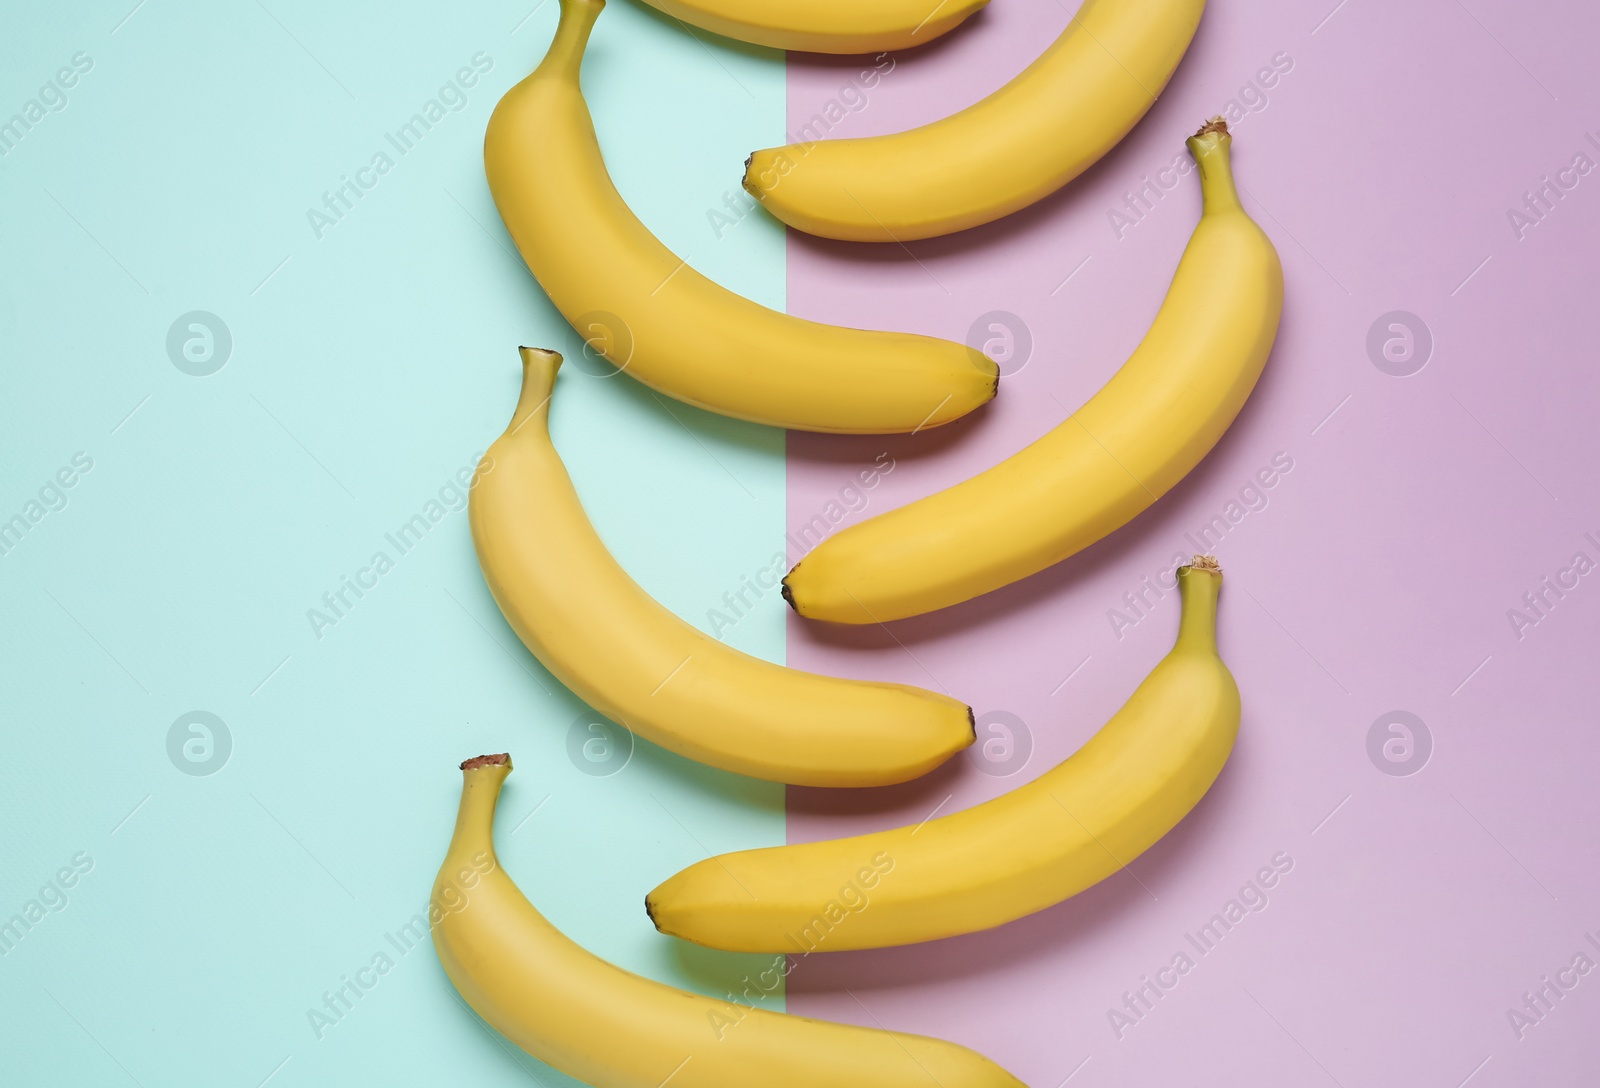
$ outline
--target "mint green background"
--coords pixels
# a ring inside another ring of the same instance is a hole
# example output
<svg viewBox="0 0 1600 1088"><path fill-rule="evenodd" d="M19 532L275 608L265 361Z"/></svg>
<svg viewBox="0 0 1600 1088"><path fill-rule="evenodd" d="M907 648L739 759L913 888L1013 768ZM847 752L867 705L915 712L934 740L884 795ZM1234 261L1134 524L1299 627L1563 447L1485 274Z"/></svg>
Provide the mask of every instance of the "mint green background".
<svg viewBox="0 0 1600 1088"><path fill-rule="evenodd" d="M650 929L640 898L660 878L708 852L782 841L782 789L701 768L640 742L631 763L610 778L582 775L566 757L567 727L583 711L514 640L478 577L464 513L451 513L319 641L305 614L502 430L516 395L519 342L575 349L577 342L516 259L487 194L478 153L494 100L543 55L557 3L329 6L300 0L204 4L111 4L11 7L0 19L0 118L8 117L80 49L95 61L69 97L0 161L0 519L12 515L78 450L95 466L0 564L0 671L8 758L0 766L0 920L13 914L78 850L94 858L93 871L0 962L0 1083L288 1086L571 1083L492 1037L460 1005L428 946L410 952L319 1042L305 1015L422 906L449 833L463 756L509 748L517 763L499 825L502 860L540 908L584 946L653 977L720 994L758 961L679 948ZM662 402L626 377L596 377L569 366L558 385L554 434L594 520L624 566L674 611L707 628L707 610L782 547L783 435ZM617 1L598 24L585 79L614 177L643 220L701 270L775 307L784 303L782 234L754 216L716 236L707 215L736 184L743 154L783 133L781 56L700 39L650 10ZM495 64L469 96L319 241L304 214L481 49ZM230 761L209 778L180 774L165 754L168 725L194 708L220 714L233 734ZM219 314L235 341L227 366L208 378L181 374L165 355L168 325L192 309ZM740 648L781 660L784 606L775 595L723 636Z"/></svg>

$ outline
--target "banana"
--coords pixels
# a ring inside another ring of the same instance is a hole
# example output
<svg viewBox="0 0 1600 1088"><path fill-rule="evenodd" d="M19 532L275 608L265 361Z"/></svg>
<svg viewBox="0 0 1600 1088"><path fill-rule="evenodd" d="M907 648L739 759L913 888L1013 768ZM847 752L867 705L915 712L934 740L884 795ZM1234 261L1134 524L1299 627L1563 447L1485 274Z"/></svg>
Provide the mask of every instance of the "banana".
<svg viewBox="0 0 1600 1088"><path fill-rule="evenodd" d="M760 306L708 280L660 243L633 214L615 188L606 170L578 77L590 30L605 0L561 0L560 20L550 50L540 66L501 98L488 123L483 154L489 187L504 222L528 266L555 305L595 349L640 381L670 396L722 414L793 429L847 433L910 432L941 425L965 414L994 397L999 369L985 354L964 345L919 335L854 330L802 320Z"/></svg>
<svg viewBox="0 0 1600 1088"><path fill-rule="evenodd" d="M959 1045L931 1038L813 1020L706 997L643 978L593 956L562 934L534 908L500 866L494 850L493 821L502 784L512 769L509 755L484 755L462 762L463 790L454 833L433 888L429 914L434 945L444 970L465 1001L494 1028L539 1060L598 1088L737 1088L758 1084L775 1088L846 1084L887 1088L1024 1088L1021 1082L988 1059ZM781 963L769 970L780 978Z"/></svg>
<svg viewBox="0 0 1600 1088"><path fill-rule="evenodd" d="M785 50L838 54L855 54L902 50L923 44L945 34L987 4L985 0L745 0L647 0L654 7L682 21L737 40Z"/></svg>
<svg viewBox="0 0 1600 1088"><path fill-rule="evenodd" d="M1057 904L1124 867L1178 823L1205 794L1230 755L1241 719L1238 690L1216 647L1215 624L1221 572L1209 557L1177 571L1182 612L1176 645L1103 728L1067 760L1014 791L969 809L908 827L836 840L731 853L695 864L666 880L647 896L647 909L659 931L724 950L797 953L887 947L984 930Z"/></svg>
<svg viewBox="0 0 1600 1088"><path fill-rule="evenodd" d="M1259 378L1276 335L1282 303L1282 271L1275 248L1240 205L1230 166L1230 138L1223 120L1216 117L1187 142L1200 173L1204 209L1161 308L1141 344L1113 378L1072 416L1026 448L973 478L829 536L798 563L784 581L783 594L802 617L852 624L883 622L953 605L1024 578L1065 559L1127 523L1180 481L1209 452L1234 420Z"/></svg>
<svg viewBox="0 0 1600 1088"><path fill-rule="evenodd" d="M1086 0L1064 32L1037 60L1005 86L968 108L922 127L888 135L805 142L754 152L747 161L743 186L784 223L817 236L856 241L901 242L944 235L992 221L1032 204L1067 184L1114 147L1153 105L1188 48L1204 9L1204 0ZM830 125L819 116L799 131L826 132Z"/></svg>
<svg viewBox="0 0 1600 1088"><path fill-rule="evenodd" d="M524 377L520 399L506 433L488 449L469 499L469 523L484 578L507 621L546 668L589 705L651 741L704 763L760 778L807 785L860 786L892 783L918 777L973 741L972 711L958 700L904 685L829 678L783 667L736 651L683 622L645 593L617 564L594 531L549 436L548 409L561 356L554 352L522 347Z"/></svg>

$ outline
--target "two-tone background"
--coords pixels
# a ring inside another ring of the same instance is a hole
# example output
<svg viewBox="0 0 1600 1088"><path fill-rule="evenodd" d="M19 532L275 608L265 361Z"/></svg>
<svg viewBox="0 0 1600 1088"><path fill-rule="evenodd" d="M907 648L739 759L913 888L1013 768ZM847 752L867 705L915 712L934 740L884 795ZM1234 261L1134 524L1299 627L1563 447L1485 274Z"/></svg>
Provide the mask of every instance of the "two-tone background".
<svg viewBox="0 0 1600 1088"><path fill-rule="evenodd" d="M1197 813L1126 871L1071 902L999 930L922 948L806 957L765 1006L945 1036L982 1049L1032 1084L1589 1085L1600 1068L1600 976L1572 965L1600 962L1595 650L1600 632L1594 292L1600 229L1600 17L1572 3L1215 0L1170 90L1133 135L1070 190L1001 224L901 250L786 238L737 188L744 154L828 115L838 136L893 130L955 110L1006 81L1067 23L1073 4L1004 0L924 52L851 59L791 58L718 40L624 0L600 19L584 83L618 188L661 239L714 279L807 318L935 333L990 346L1007 374L999 401L971 420L911 439L787 436L687 409L593 363L523 270L486 194L478 151L488 110L545 50L556 3L340 8L287 0L208 5L132 1L10 11L0 18L0 522L1 924L0 999L0 1070L6 1083L79 1085L572 1084L495 1037L457 1000L415 924L448 834L463 756L509 748L517 762L498 829L502 859L541 909L586 947L647 975L721 996L766 964L658 938L639 907L643 890L705 853L921 820L1014 787L1073 751L1118 705L1171 639L1175 599L1143 589L1181 553L1215 550L1227 571L1221 642L1247 707L1235 759ZM813 538L966 476L1046 431L1111 375L1149 323L1199 208L1194 175L1171 181L1184 134L1218 111L1231 117L1245 204L1280 247L1288 292L1280 341L1258 392L1214 455L1136 524L1060 568L968 606L885 629L813 630L742 587ZM505 628L475 569L458 481L510 416L520 342L567 350L554 435L598 528L627 570L678 614L737 647L803 667L944 688L977 708L982 746L917 784L847 795L750 783L631 741L564 692ZM1183 951L1195 967L1154 1000L1134 994ZM1234 899L1249 906L1221 941L1190 940ZM357 1001L327 1003L351 979L371 980Z"/></svg>

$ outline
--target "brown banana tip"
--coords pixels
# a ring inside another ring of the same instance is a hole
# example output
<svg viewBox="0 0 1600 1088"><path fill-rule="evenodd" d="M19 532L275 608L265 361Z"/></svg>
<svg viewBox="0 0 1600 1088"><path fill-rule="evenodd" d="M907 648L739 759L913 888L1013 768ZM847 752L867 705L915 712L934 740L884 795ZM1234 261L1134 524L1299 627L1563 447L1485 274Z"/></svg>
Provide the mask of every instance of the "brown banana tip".
<svg viewBox="0 0 1600 1088"><path fill-rule="evenodd" d="M511 761L508 753L478 755L466 760L459 765L459 769L465 771L490 766L499 766L503 765L509 767Z"/></svg>
<svg viewBox="0 0 1600 1088"><path fill-rule="evenodd" d="M1221 574L1222 569L1215 555L1195 554L1192 561L1188 565L1191 569Z"/></svg>
<svg viewBox="0 0 1600 1088"><path fill-rule="evenodd" d="M1194 138L1212 133L1217 133L1223 135L1230 135L1226 120L1219 114L1210 118L1194 134Z"/></svg>
<svg viewBox="0 0 1600 1088"><path fill-rule="evenodd" d="M660 927L656 919L655 907L650 893L645 896L645 911L653 926L659 931Z"/></svg>
<svg viewBox="0 0 1600 1088"><path fill-rule="evenodd" d="M793 592L788 580L789 575L786 575L780 584L780 592L783 598L794 611L799 615L799 609L794 597ZM793 571L792 569L789 574L792 575Z"/></svg>
<svg viewBox="0 0 1600 1088"><path fill-rule="evenodd" d="M967 714L969 725L969 729L971 736L969 744L976 742L976 724L975 715L972 707L967 706Z"/></svg>

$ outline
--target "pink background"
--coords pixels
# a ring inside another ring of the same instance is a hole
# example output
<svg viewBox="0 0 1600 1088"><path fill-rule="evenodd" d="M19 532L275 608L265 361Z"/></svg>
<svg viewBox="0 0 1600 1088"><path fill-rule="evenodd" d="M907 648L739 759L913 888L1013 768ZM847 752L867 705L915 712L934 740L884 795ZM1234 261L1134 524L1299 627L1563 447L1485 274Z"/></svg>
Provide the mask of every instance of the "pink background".
<svg viewBox="0 0 1600 1088"><path fill-rule="evenodd" d="M1600 562L1600 487L1595 484L1595 256L1600 237L1600 174L1585 177L1519 239L1506 213L1582 150L1600 123L1599 14L1586 5L1475 0L1216 2L1171 86L1133 135L1087 175L1046 203L983 229L900 248L828 243L790 234L789 310L810 318L963 337L979 313L1010 310L1032 330L1033 354L990 407L960 424L912 438L789 436L789 527L797 529L885 450L896 464L848 524L964 478L1032 441L1094 392L1137 344L1159 303L1199 208L1192 174L1119 240L1106 214L1282 52L1294 62L1233 131L1245 204L1280 248L1288 297L1277 347L1251 403L1208 461L1132 526L1061 566L969 605L883 628L834 630L790 619L790 665L923 684L1023 719L1034 741L1031 760L1008 778L984 774L965 757L909 786L844 795L791 788L789 839L802 841L920 820L1014 788L1071 753L1108 717L1171 644L1175 596L1117 637L1106 613L1176 553L1281 451L1294 464L1215 549L1227 571L1220 640L1246 701L1240 741L1222 778L1193 816L1123 873L1063 905L989 933L889 951L810 956L790 976L791 1011L940 1035L980 1048L1033 1085L1594 1085L1600 1064L1600 971L1586 977L1518 1040L1506 1012L1600 937L1595 652L1600 627L1600 572L1586 576L1520 637L1506 613L1581 550ZM1000 0L923 53L903 54L839 134L893 131L959 109L1007 80L1067 25L1063 4ZM1391 310L1417 314L1435 341L1427 366L1407 378L1382 373L1367 356L1368 327ZM1294 858L1269 900L1203 958L1184 941L1279 851ZM1419 715L1434 743L1425 767L1407 778L1382 773L1367 753L1368 728L1396 709ZM794 56L788 69L791 132L853 79L862 62ZM1106 1013L1182 949L1198 965L1119 1038Z"/></svg>

